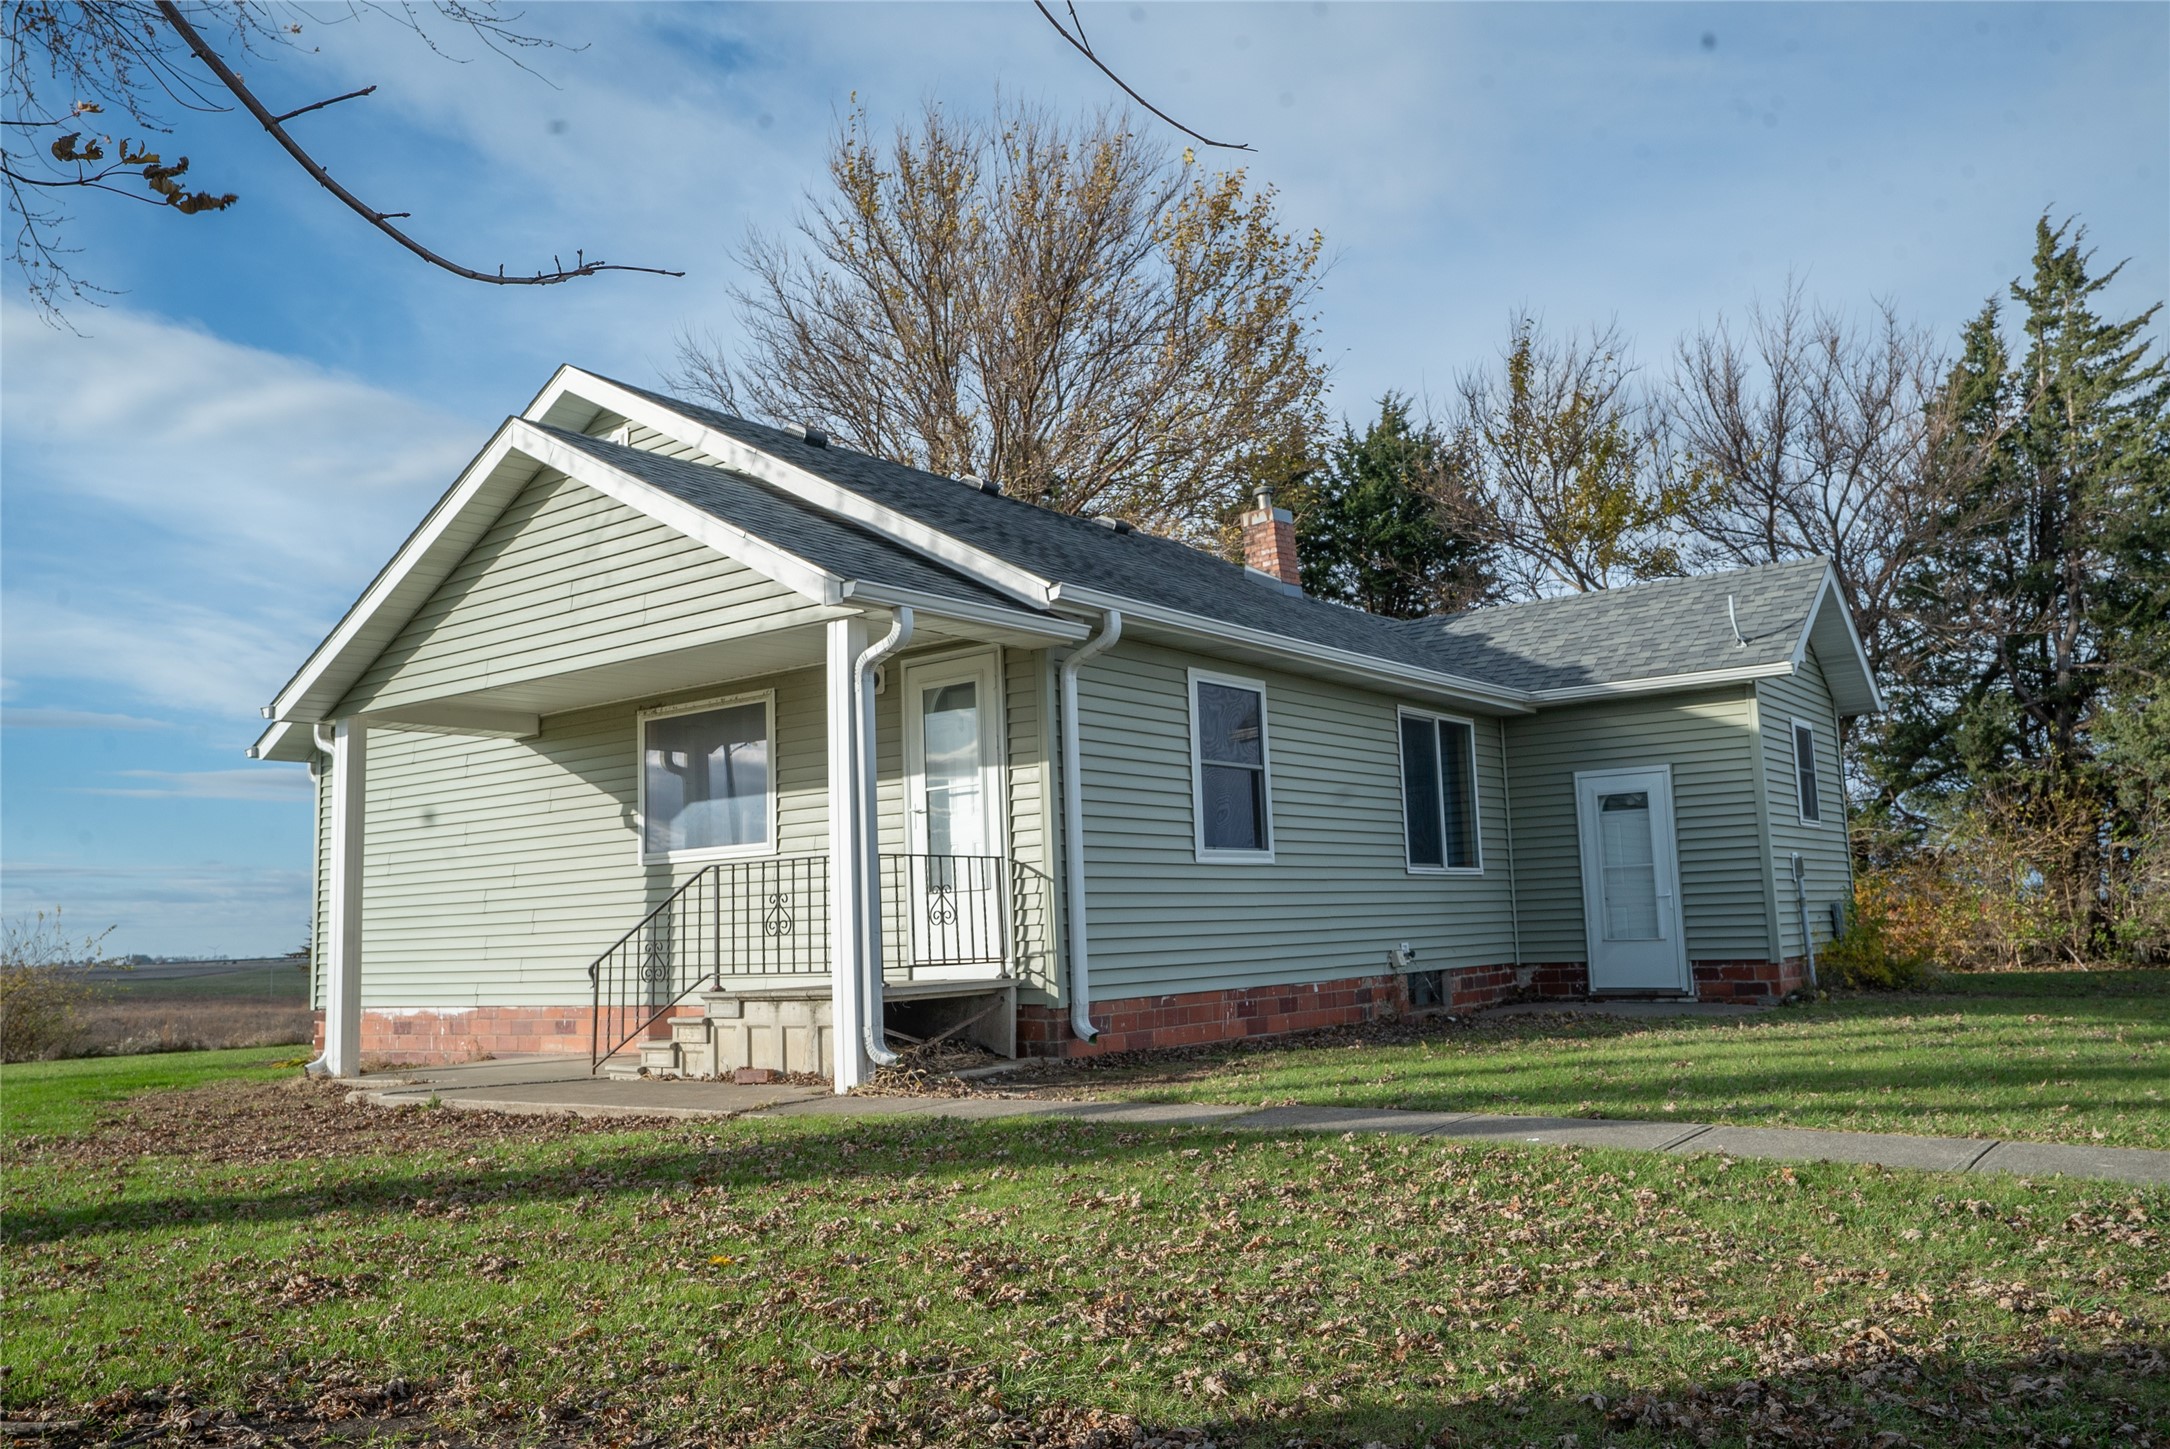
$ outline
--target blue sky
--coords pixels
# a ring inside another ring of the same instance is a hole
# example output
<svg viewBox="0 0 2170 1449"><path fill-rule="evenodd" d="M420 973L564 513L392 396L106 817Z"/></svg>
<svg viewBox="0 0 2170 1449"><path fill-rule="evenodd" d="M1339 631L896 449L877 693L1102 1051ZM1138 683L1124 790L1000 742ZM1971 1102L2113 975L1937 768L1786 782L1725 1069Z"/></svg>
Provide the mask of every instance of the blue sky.
<svg viewBox="0 0 2170 1449"><path fill-rule="evenodd" d="M785 226L854 95L882 122L934 99L974 111L1003 91L1070 109L1109 103L1108 85L1021 1L963 6L543 5L532 27L585 48L533 55L538 77L487 59L450 66L382 21L305 30L312 52L254 62L249 79L282 109L375 81L377 94L296 123L343 182L471 265L532 267L555 251L686 269L684 280L620 276L543 289L484 288L427 269L364 228L239 119L194 117L178 141L198 178L244 194L232 212L194 218L85 204L71 232L84 274L121 295L72 315L84 338L41 327L8 277L0 338L0 910L62 907L124 951L260 953L299 945L307 911L309 802L301 769L244 760L266 702L486 436L565 360L644 383L659 380L682 328L732 335L730 246L750 226ZM2105 258L2132 259L2110 302L2134 311L2170 293L2170 5L1240 5L1083 7L1092 38L1134 84L1192 125L1257 147L1239 162L1279 189L1285 221L1325 231L1334 261L1320 304L1337 408L1359 412L1384 388L1444 394L1456 373L1493 353L1520 305L1561 327L1616 320L1659 365L1679 333L1800 280L1817 300L1855 310L1882 296L1945 336L2026 265L2037 214L2079 215Z"/></svg>

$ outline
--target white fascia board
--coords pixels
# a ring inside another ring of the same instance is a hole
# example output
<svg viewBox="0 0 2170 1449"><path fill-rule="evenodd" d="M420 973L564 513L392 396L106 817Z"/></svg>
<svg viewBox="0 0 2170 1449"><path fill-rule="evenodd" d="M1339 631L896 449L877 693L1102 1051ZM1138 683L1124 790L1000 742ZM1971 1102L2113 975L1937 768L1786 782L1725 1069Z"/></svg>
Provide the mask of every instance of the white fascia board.
<svg viewBox="0 0 2170 1449"><path fill-rule="evenodd" d="M509 425L518 449L535 460L723 554L816 603L833 606L841 602L843 581L833 574L741 528L724 521L519 419Z"/></svg>
<svg viewBox="0 0 2170 1449"><path fill-rule="evenodd" d="M306 751L300 755L293 756L280 754L280 750L294 730L293 724L283 720L272 723L246 752L248 759L267 760L290 758L306 758ZM313 750L313 742L309 742L306 750Z"/></svg>
<svg viewBox="0 0 2170 1449"><path fill-rule="evenodd" d="M1296 660L1326 665L1391 685L1413 685L1511 713L1524 714L1534 711L1529 692L1474 681L1460 676L1393 663L1379 658L1221 621L1060 583L1055 589L1055 601L1101 610L1119 610L1126 618L1204 637L1276 652Z"/></svg>
<svg viewBox="0 0 2170 1449"><path fill-rule="evenodd" d="M1764 678L1787 676L1797 672L1799 665L1790 659L1770 663L1715 670L1532 691L1529 696L1539 704L1550 705L1601 700L1636 695L1685 691Z"/></svg>
<svg viewBox="0 0 2170 1449"><path fill-rule="evenodd" d="M275 720L290 718L302 697L314 687L400 587L418 569L501 466L514 458L513 429L525 426L508 418L370 585L274 700L267 713Z"/></svg>
<svg viewBox="0 0 2170 1449"><path fill-rule="evenodd" d="M1805 620L1791 657L1797 667L1804 663L1815 626L1826 607L1835 607L1846 634L1853 660L1868 697L1867 713L1880 713L1885 707L1883 697L1841 589L1833 566L1827 563L1824 580L1818 591L1817 602Z"/></svg>
<svg viewBox="0 0 2170 1449"><path fill-rule="evenodd" d="M812 505L845 518L892 543L934 559L981 584L1038 610L1052 604L1055 585L995 554L960 541L916 519L830 481L610 381L566 365L522 415L538 421L569 394L691 446L726 467L776 487Z"/></svg>
<svg viewBox="0 0 2170 1449"><path fill-rule="evenodd" d="M860 581L847 581L842 588L843 597L851 602L889 608L907 605L921 615L999 628L1065 642L1080 642L1091 635L1091 627L1081 622L1044 613L1004 609L997 606L956 600L912 589Z"/></svg>

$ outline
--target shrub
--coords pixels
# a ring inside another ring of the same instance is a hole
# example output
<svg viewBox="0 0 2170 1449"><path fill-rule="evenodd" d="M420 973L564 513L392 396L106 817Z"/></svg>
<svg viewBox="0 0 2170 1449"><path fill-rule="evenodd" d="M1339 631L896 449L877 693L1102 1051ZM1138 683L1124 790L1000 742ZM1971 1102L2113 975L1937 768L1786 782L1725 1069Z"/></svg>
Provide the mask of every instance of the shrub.
<svg viewBox="0 0 2170 1449"><path fill-rule="evenodd" d="M96 993L87 972L103 962L103 941L113 928L79 939L68 936L59 909L49 915L43 911L0 924L0 1061L15 1062L65 1055L85 1038L82 1009Z"/></svg>
<svg viewBox="0 0 2170 1449"><path fill-rule="evenodd" d="M1845 932L1825 946L1818 961L1831 983L1858 990L1904 990L1925 984L1930 977L1932 957L1919 950L1920 923L1907 920L1900 908L1906 899L1895 891L1890 881L1881 875L1865 874L1857 880L1852 913Z"/></svg>

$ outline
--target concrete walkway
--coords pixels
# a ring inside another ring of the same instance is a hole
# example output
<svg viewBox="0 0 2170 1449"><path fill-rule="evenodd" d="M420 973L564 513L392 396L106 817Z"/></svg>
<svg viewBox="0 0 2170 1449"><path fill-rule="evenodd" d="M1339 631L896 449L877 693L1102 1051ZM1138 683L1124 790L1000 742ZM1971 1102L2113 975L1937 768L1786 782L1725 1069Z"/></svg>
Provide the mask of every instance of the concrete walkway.
<svg viewBox="0 0 2170 1449"><path fill-rule="evenodd" d="M939 1116L973 1121L1032 1115L1140 1126L1196 1126L1245 1131L1360 1132L1562 1146L1582 1146L1766 1160L1843 1162L1951 1172L2051 1175L2129 1183L2170 1183L2170 1151L1691 1123L1536 1117L1349 1107L1251 1107L1029 1097L837 1096L826 1087L667 1080L615 1081L593 1077L579 1059L532 1057L444 1067L398 1068L368 1075L353 1086L358 1096L381 1106L419 1105L433 1100L443 1107L522 1114L690 1118Z"/></svg>

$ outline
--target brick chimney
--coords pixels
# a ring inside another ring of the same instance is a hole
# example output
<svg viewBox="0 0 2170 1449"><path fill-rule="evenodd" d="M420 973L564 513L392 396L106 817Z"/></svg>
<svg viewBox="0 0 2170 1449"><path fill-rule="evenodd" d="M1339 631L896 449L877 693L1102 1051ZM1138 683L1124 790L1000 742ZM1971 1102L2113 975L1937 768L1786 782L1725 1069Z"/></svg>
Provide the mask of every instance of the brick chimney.
<svg viewBox="0 0 2170 1449"><path fill-rule="evenodd" d="M1256 495L1255 507L1241 516L1245 568L1270 577L1292 592L1301 592L1300 575L1292 515L1288 510L1274 506L1270 489L1261 486Z"/></svg>

